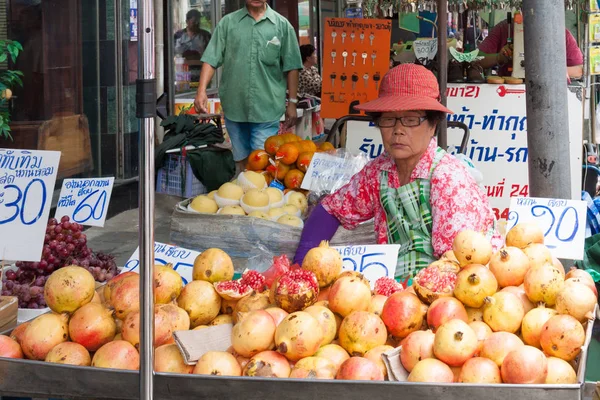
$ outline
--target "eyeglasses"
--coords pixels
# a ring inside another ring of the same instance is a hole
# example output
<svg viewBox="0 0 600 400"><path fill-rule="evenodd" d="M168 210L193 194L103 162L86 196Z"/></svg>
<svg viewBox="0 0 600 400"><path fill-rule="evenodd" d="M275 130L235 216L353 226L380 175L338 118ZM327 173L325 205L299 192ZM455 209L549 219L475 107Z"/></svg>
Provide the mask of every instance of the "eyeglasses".
<svg viewBox="0 0 600 400"><path fill-rule="evenodd" d="M391 128L395 127L398 121L405 127L414 127L418 126L427 119L426 117L408 116L406 117L401 117L397 118L391 117L386 117L380 118L376 123L378 127L383 128Z"/></svg>

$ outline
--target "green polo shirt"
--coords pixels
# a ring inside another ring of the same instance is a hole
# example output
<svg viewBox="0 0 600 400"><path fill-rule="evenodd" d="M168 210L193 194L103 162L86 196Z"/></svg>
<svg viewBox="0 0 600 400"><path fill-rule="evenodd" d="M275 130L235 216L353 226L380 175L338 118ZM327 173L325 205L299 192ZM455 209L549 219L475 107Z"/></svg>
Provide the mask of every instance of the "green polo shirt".
<svg viewBox="0 0 600 400"><path fill-rule="evenodd" d="M245 7L235 12L224 16L218 24L201 59L215 68L223 66L219 94L224 113L230 121L240 122L264 123L279 120L284 113L287 87L286 72L303 68L299 47L294 30L288 20L267 6L266 12L260 21L255 21Z"/></svg>

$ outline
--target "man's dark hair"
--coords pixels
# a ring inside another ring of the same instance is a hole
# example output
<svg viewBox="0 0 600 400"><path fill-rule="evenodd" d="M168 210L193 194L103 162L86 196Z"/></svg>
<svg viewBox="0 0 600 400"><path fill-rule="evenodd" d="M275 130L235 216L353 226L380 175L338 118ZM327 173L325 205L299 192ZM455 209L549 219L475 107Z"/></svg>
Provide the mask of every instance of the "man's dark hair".
<svg viewBox="0 0 600 400"><path fill-rule="evenodd" d="M198 10L194 9L190 9L186 14L186 21L188 21L193 18L196 18L199 23L200 21L201 17L201 13Z"/></svg>
<svg viewBox="0 0 600 400"><path fill-rule="evenodd" d="M316 50L314 46L310 44L306 44L301 46L300 47L300 51L303 64L315 51Z"/></svg>

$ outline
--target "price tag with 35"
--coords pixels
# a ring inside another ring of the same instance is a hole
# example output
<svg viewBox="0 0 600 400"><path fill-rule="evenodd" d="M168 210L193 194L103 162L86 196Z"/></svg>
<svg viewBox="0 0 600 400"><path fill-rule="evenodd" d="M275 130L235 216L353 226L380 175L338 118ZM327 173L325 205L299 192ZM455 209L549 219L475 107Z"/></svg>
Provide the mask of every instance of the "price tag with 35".
<svg viewBox="0 0 600 400"><path fill-rule="evenodd" d="M47 223L53 194L61 152L49 151L0 149L0 260L27 261L40 262Z"/></svg>
<svg viewBox="0 0 600 400"><path fill-rule="evenodd" d="M342 255L344 271L353 271L360 272L369 280L372 290L377 279L384 277L394 278L400 245L359 245L357 246L347 246L333 247Z"/></svg>
<svg viewBox="0 0 600 400"><path fill-rule="evenodd" d="M83 225L104 227L105 221L114 181L114 177L108 178L70 179L64 180L56 210L55 217L58 221L63 216L69 216L71 220Z"/></svg>
<svg viewBox="0 0 600 400"><path fill-rule="evenodd" d="M540 198L516 198L512 197L507 224L507 232L520 222L535 222L543 230L545 244L556 258L579 260L583 259L585 235L587 206L584 201Z"/></svg>

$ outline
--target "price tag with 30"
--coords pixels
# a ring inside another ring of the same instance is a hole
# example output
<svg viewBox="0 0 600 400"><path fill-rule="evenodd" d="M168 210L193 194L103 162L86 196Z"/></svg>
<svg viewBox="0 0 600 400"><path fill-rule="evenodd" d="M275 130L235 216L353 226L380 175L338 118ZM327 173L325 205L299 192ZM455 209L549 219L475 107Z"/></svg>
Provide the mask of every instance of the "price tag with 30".
<svg viewBox="0 0 600 400"><path fill-rule="evenodd" d="M106 216L114 182L114 177L107 178L73 179L64 180L57 206L55 217L58 221L63 216L69 216L71 220L80 224L90 226L104 226Z"/></svg>
<svg viewBox="0 0 600 400"><path fill-rule="evenodd" d="M384 277L394 278L400 245L360 245L358 246L347 246L333 247L342 255L344 271L353 271L360 272L369 280L372 290L377 279Z"/></svg>
<svg viewBox="0 0 600 400"><path fill-rule="evenodd" d="M556 258L583 260L587 209L584 201L540 198L516 198L512 197L507 224L507 232L520 222L535 222L543 230L545 244Z"/></svg>

